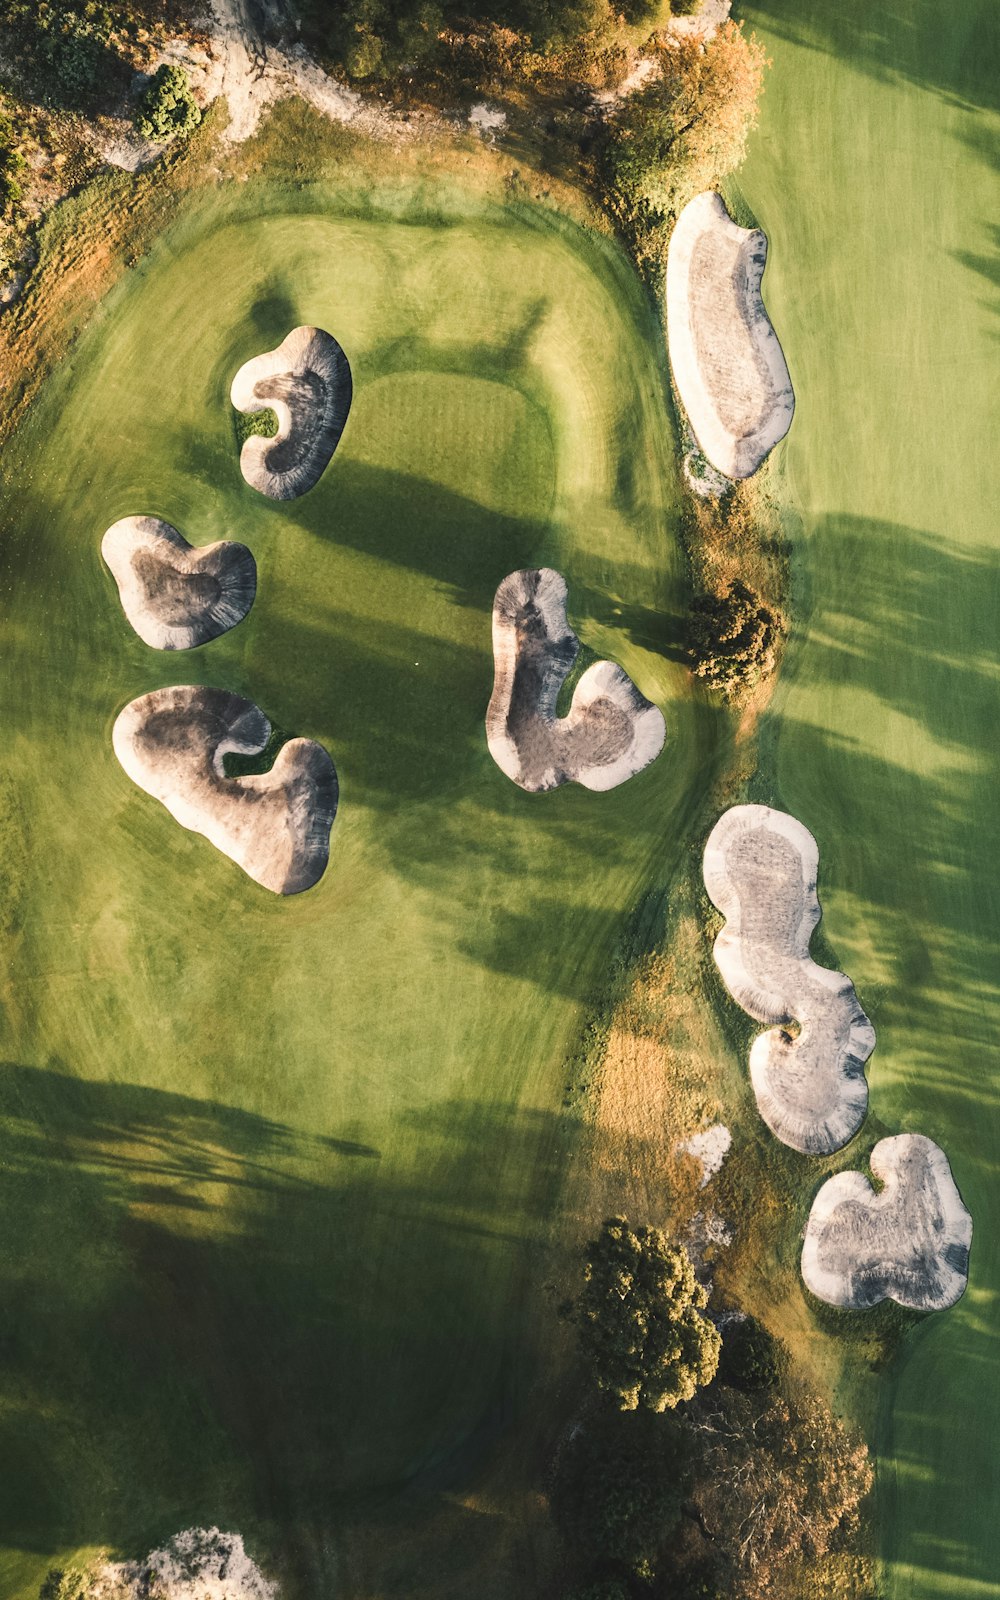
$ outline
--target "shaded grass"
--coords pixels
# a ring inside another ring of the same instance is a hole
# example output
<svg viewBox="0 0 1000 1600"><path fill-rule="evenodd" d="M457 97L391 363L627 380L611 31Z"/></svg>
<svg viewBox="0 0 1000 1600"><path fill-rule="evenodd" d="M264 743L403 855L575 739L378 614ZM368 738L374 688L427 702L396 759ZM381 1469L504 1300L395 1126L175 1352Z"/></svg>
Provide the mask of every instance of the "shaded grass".
<svg viewBox="0 0 1000 1600"><path fill-rule="evenodd" d="M963 0L942 28L938 9L919 0L882 11L824 0L807 12L782 0L761 0L745 9L774 58L760 129L739 183L772 238L764 295L789 361L797 398L796 418L783 452L788 523L794 530L793 588L799 619L763 743L766 757L759 796L773 788L818 837L826 883L824 905L840 951L879 1034L870 1070L873 1110L891 1132L912 1128L943 1144L975 1223L969 1291L957 1307L915 1329L885 1388L877 1431L887 1594L909 1600L942 1600L991 1590L1000 1560L991 1482L1000 1405L993 1313L998 1293L995 1039L1000 1025L996 709L997 575L995 436L1000 417L994 374L1000 300L991 265L1000 182L997 162L1000 23L994 6Z"/></svg>

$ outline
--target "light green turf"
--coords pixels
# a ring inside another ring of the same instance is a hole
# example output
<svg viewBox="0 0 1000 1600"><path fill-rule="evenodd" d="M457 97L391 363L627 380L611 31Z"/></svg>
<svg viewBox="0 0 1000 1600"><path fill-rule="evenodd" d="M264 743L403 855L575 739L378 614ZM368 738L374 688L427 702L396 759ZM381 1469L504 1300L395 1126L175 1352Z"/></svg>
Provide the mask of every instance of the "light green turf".
<svg viewBox="0 0 1000 1600"><path fill-rule="evenodd" d="M0 587L7 603L1 680L3 1048L11 1064L0 1079L0 1324L0 1447L14 1502L3 1518L0 1593L31 1597L53 1551L107 1543L135 1550L187 1523L235 1525L285 1566L289 1593L334 1594L339 1528L408 1483L457 1484L517 1406L533 1367L521 1307L532 1243L550 1218L572 1122L561 1112L567 1058L636 901L668 878L714 757L717 720L691 699L675 656L682 578L675 537L676 483L659 328L624 261L606 242L526 208L489 210L452 189L348 195L244 185L200 199L110 298L4 458ZM125 701L160 684L223 684L251 696L284 730L319 738L334 754L342 788L329 869L318 888L285 902L269 895L128 781L111 752L110 726ZM583 640L613 655L667 712L669 743L653 769L615 792L526 796L501 775L485 749L483 719L492 679L490 608L497 583L515 567L544 561L562 569ZM242 484L227 388L239 364L309 321L329 328L346 348L355 376L354 405L338 455L313 494L282 507ZM248 542L260 565L257 603L243 626L194 654L156 654L131 634L98 551L104 528L126 513L155 513L197 544L228 536Z"/></svg>
<svg viewBox="0 0 1000 1600"><path fill-rule="evenodd" d="M1000 1596L997 1442L1000 1438L998 1050L1000 1039L1000 287L997 222L1000 217L1000 10L993 0L905 0L885 8L851 0L766 0L743 10L773 56L761 122L740 184L772 242L763 291L790 364L798 410L784 453L786 500L803 521L793 569L799 626L768 730L774 792L819 838L826 926L879 1032L871 1073L873 1110L893 1128L919 1130L942 1142L976 1222L970 1288L959 1308L922 1323L884 1397L880 1510L892 1600Z"/></svg>

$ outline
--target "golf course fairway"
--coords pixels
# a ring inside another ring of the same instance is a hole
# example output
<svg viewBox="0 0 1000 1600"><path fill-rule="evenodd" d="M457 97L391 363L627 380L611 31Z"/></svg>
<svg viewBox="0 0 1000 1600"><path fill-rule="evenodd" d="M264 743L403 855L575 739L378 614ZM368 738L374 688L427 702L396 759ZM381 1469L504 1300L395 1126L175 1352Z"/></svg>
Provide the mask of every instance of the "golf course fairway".
<svg viewBox="0 0 1000 1600"><path fill-rule="evenodd" d="M8 1600L33 1600L46 1568L85 1547L139 1552L185 1525L235 1527L281 1578L284 1598L338 1594L341 1530L415 1485L458 1486L516 1412L533 1374L525 1301L532 1248L548 1228L574 1120L562 1108L568 1061L636 902L669 879L715 759L716 718L690 691L670 640L685 597L675 532L678 492L661 331L623 256L608 242L528 204L492 205L446 181L353 191L252 181L203 191L107 298L3 455L0 587L10 602L0 678L4 914L0 1190L4 1382L0 1414L8 1502L0 1590ZM111 725L127 701L167 684L216 684L252 699L284 733L318 739L335 759L341 795L325 877L287 901L271 896L128 780L112 754ZM665 711L668 743L653 766L613 792L522 793L489 758L483 721L492 685L491 602L503 577L530 564L552 564L567 577L571 625ZM337 454L312 493L281 505L243 483L228 388L238 366L303 323L327 328L346 349L354 377L354 406ZM193 544L238 539L258 562L257 602L244 622L196 652L154 652L132 633L99 550L106 527L138 513L168 520ZM401 1559L384 1592L411 1593L417 1575Z"/></svg>
<svg viewBox="0 0 1000 1600"><path fill-rule="evenodd" d="M1000 1437L997 1312L1000 1290L997 1053L1000 1036L1000 523L998 340L1000 333L1000 113L1000 12L993 0L957 0L948 8L913 0L886 9L851 0L762 0L739 9L774 61L740 188L772 242L763 293L791 369L797 413L784 450L782 495L791 519L796 629L764 735L762 799L775 800L807 825L821 846L823 907L841 960L878 1032L870 1070L872 1111L893 1130L924 1133L944 1147L975 1226L968 1291L957 1307L918 1326L885 1384L879 1438L879 1512L887 1594L895 1600L981 1600L1000 1593L997 1442Z"/></svg>

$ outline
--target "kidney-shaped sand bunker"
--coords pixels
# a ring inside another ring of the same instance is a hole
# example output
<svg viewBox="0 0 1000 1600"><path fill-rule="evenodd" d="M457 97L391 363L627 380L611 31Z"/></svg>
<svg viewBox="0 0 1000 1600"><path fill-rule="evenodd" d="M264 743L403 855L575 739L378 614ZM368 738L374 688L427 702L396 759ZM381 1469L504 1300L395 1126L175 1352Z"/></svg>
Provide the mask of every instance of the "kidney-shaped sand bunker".
<svg viewBox="0 0 1000 1600"><path fill-rule="evenodd" d="M205 836L260 885L282 896L301 892L317 882L327 866L330 834L339 801L335 765L326 750L313 740L297 738L283 744L269 773L227 778L222 761L227 752L253 756L265 750L272 731L268 719L254 703L226 690L200 686L163 687L131 702L118 716L113 729L114 753L131 780L162 803L181 826Z"/></svg>
<svg viewBox="0 0 1000 1600"><path fill-rule="evenodd" d="M703 866L705 887L713 903L727 919L713 946L716 963L731 994L750 1016L763 1023L800 1023L799 1037L793 1037L780 1025L757 1037L749 1054L751 1079L760 1114L779 1140L804 1154L829 1154L843 1146L859 1130L867 1111L868 1089L863 1068L875 1045L875 1032L858 1001L853 984L845 974L822 968L809 957L809 941L821 914L817 893L818 851L813 835L795 818L763 805L731 807L719 820L706 843Z"/></svg>
<svg viewBox="0 0 1000 1600"><path fill-rule="evenodd" d="M495 762L518 786L533 792L549 790L569 781L600 792L618 786L650 764L661 751L666 734L662 712L643 697L622 668L610 661L595 662L580 676L567 716L557 716L558 695L579 653L580 642L566 621L567 583L554 569L529 569L510 574L498 587L493 608L494 688L486 715L487 743Z"/></svg>
<svg viewBox="0 0 1000 1600"><path fill-rule="evenodd" d="M251 414L271 409L278 418L278 431L272 438L254 434L243 442L240 458L241 473L249 485L273 499L288 500L303 494L315 486L335 451L346 423L352 399L352 377L347 357L335 337L311 325L293 329L278 347L251 359L240 368L231 385L231 402L237 410Z"/></svg>
<svg viewBox="0 0 1000 1600"><path fill-rule="evenodd" d="M225 541L194 549L171 524L149 516L129 516L114 523L103 536L102 555L116 581L123 610L135 632L150 647L162 650L193 649L223 634L243 620L253 604L256 592L256 564L250 551L240 543Z"/></svg>
<svg viewBox="0 0 1000 1600"><path fill-rule="evenodd" d="M871 1172L883 1186L877 1193L862 1172L843 1172L828 1180L817 1193L805 1231L801 1267L804 1283L819 1299L846 1309L864 1309L888 1297L911 1309L926 1311L946 1309L957 1301L966 1288L973 1224L956 1186L945 1152L923 1135L905 1134L880 1140L870 1155Z"/></svg>

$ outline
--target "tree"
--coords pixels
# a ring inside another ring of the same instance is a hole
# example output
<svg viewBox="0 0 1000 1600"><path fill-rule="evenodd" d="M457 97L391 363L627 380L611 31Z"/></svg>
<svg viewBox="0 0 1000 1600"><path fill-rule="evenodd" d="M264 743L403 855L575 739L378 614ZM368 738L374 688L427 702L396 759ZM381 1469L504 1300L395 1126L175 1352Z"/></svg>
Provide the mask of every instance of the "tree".
<svg viewBox="0 0 1000 1600"><path fill-rule="evenodd" d="M782 1348L766 1327L749 1315L727 1322L724 1330L718 1373L719 1382L749 1393L761 1392L775 1387L780 1377L782 1368Z"/></svg>
<svg viewBox="0 0 1000 1600"><path fill-rule="evenodd" d="M743 160L748 133L755 123L766 61L763 49L752 34L748 37L739 23L727 21L708 42L696 37L655 34L649 54L656 66L644 86L624 100L610 126L609 173L620 207L627 213L675 214L696 192L713 187Z"/></svg>
<svg viewBox="0 0 1000 1600"><path fill-rule="evenodd" d="M557 1459L552 1495L552 1510L569 1548L603 1570L608 1585L625 1575L650 1577L658 1566L660 1551L677 1526L689 1475L683 1433L674 1419L646 1412L628 1413L604 1409L578 1425L561 1449Z"/></svg>
<svg viewBox="0 0 1000 1600"><path fill-rule="evenodd" d="M162 141L189 134L201 121L201 113L196 103L186 74L180 67L163 64L154 73L137 108L135 124L140 135L146 139Z"/></svg>
<svg viewBox="0 0 1000 1600"><path fill-rule="evenodd" d="M751 685L773 668L781 631L777 617L746 584L736 579L720 593L710 593L697 597L691 604L688 634L688 653L693 673L702 678L714 688L729 692Z"/></svg>
<svg viewBox="0 0 1000 1600"><path fill-rule="evenodd" d="M708 1293L698 1282L685 1250L669 1245L661 1230L640 1226L633 1229L621 1216L604 1222L599 1237L588 1245L583 1288L572 1310L579 1327L580 1346L598 1387L613 1397L621 1410L645 1409L660 1413L692 1398L699 1387L713 1380L718 1363L721 1340L716 1327L703 1315Z"/></svg>
<svg viewBox="0 0 1000 1600"><path fill-rule="evenodd" d="M727 1593L750 1600L769 1594L780 1566L797 1558L815 1559L827 1555L836 1540L858 1527L860 1507L873 1486L873 1474L865 1441L844 1426L818 1397L810 1394L794 1398L774 1394L762 1403L732 1389L717 1391L719 1399L691 1421L702 1452L694 1496L706 1525L731 1564L732 1574Z"/></svg>

